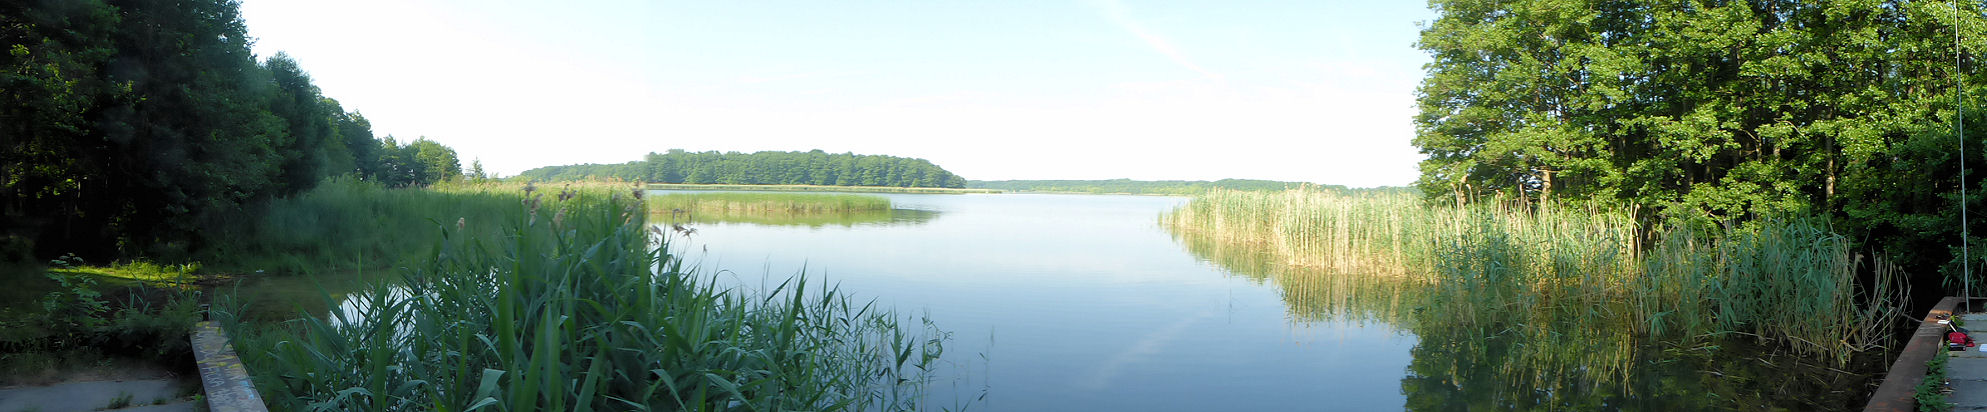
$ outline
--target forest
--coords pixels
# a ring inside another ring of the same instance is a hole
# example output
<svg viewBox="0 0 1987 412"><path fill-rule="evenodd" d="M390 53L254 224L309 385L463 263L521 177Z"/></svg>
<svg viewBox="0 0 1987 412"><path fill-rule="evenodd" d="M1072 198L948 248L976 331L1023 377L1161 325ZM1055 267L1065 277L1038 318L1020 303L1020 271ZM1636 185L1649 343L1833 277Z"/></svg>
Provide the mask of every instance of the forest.
<svg viewBox="0 0 1987 412"><path fill-rule="evenodd" d="M967 183L964 179L926 160L880 155L833 154L817 150L805 152L765 151L748 153L707 151L695 153L673 148L665 153L649 153L644 160L618 164L591 164L540 167L523 172L517 178L535 181L614 180L629 182L711 184L874 186L962 188Z"/></svg>
<svg viewBox="0 0 1987 412"><path fill-rule="evenodd" d="M1440 0L1430 3L1442 15L1423 32L1418 46L1433 57L1419 90L1416 145L1426 156L1418 185L1430 200L1497 196L1543 205L1549 199L1635 209L1645 225L1701 226L1819 215L1866 250L1905 266L1921 291L1957 293L1961 273L1961 207L1983 211L1983 173L1961 173L1961 161L1975 168L1985 165L1982 73L1976 66L1987 26L1978 3L1746 1L1718 3ZM1971 256L1987 256L1975 234Z"/></svg>
<svg viewBox="0 0 1987 412"><path fill-rule="evenodd" d="M179 2L115 1L0 2L0 42L7 50L0 58L0 260L14 261L72 253L98 262L146 255L178 260L201 250L203 230L236 220L272 199L302 193L330 176L349 176L391 187L424 185L463 177L455 150L422 137L405 142L374 136L366 117L323 95L297 61L282 53L258 60L235 2L223 0L196 0Z"/></svg>
<svg viewBox="0 0 1987 412"><path fill-rule="evenodd" d="M1089 193L1096 194L1143 194L1188 195L1204 193L1213 189L1252 191L1279 191L1305 187L1329 190L1347 190L1343 185L1323 185L1305 182L1291 182L1245 179L1224 179L1213 181L1188 181L1180 180L1146 181L1126 179L1104 180L1020 180L968 181L966 188L989 189L1016 192Z"/></svg>

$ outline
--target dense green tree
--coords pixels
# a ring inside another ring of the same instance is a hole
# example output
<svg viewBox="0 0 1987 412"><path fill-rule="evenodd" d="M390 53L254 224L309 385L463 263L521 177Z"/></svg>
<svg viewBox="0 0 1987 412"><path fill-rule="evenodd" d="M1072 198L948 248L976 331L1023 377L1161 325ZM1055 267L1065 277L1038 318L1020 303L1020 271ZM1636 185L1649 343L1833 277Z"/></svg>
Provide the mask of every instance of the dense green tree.
<svg viewBox="0 0 1987 412"><path fill-rule="evenodd" d="M1652 219L1706 223L1784 214L1826 214L1840 218L1838 226L1904 257L1918 270L1946 265L1953 253L1938 245L1956 243L1957 148L1953 125L1957 75L1980 97L1981 72L1971 69L1987 27L1978 3L1887 1L1744 1L1432 0L1440 16L1423 33L1419 46L1433 57L1420 89L1417 144L1426 155L1419 185L1429 196L1462 198L1496 193L1523 200L1561 197L1627 204L1643 208ZM1964 28L1964 45L1954 44L1955 24ZM1975 147L1986 128L1967 132ZM1960 45L1966 50L1963 63L1954 60ZM1968 175L1967 184L1979 187L1978 175ZM1978 111L1978 98L1966 103Z"/></svg>
<svg viewBox="0 0 1987 412"><path fill-rule="evenodd" d="M491 177L486 172L479 159L473 159L469 171L465 177L476 181L482 181L487 180Z"/></svg>
<svg viewBox="0 0 1987 412"><path fill-rule="evenodd" d="M334 163L349 163L350 155L342 144L327 144L334 130L321 95L308 76L288 54L280 52L263 63L274 84L274 95L269 105L270 112L284 121L287 133L276 135L275 149L282 158L279 194L290 194L314 185Z"/></svg>
<svg viewBox="0 0 1987 412"><path fill-rule="evenodd" d="M348 165L331 161L328 174L339 175L353 175L366 179L370 179L378 174L380 140L373 135L370 123L364 116L356 112L346 112L335 99L325 98L323 102L334 139L343 146L351 161Z"/></svg>
<svg viewBox="0 0 1987 412"><path fill-rule="evenodd" d="M202 228L252 212L256 203L308 189L328 175L353 175L371 180L385 177L379 164L384 154L365 119L324 97L297 61L281 53L259 62L251 51L237 3L231 0L0 1L0 260L74 253L96 260L146 255L173 260L202 245ZM406 158L432 179L409 179L407 184L425 184L461 176L454 151L424 139L392 159Z"/></svg>

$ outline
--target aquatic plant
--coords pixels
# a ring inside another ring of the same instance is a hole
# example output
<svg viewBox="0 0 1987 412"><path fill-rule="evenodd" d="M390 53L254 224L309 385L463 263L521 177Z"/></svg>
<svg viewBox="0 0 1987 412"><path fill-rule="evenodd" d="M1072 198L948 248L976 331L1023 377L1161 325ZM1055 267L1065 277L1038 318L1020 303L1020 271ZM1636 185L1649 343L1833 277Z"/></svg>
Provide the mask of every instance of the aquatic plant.
<svg viewBox="0 0 1987 412"><path fill-rule="evenodd" d="M1636 336L1679 336L1689 340L1742 333L1798 352L1846 363L1853 353L1883 344L1902 292L1895 267L1851 252L1848 241L1815 219L1772 219L1724 227L1661 227L1643 234L1632 212L1591 206L1535 205L1489 199L1458 205L1431 205L1410 194L1294 190L1276 193L1211 191L1160 217L1163 224L1179 236L1260 249L1286 265L1368 277L1405 279L1368 281L1418 284L1410 306L1432 313L1413 320L1480 336L1504 333L1549 333L1568 322L1629 331ZM1867 288L1857 282L1859 270L1870 269L1876 280Z"/></svg>
<svg viewBox="0 0 1987 412"><path fill-rule="evenodd" d="M650 211L689 215L704 214L769 215L782 215L875 212L892 210L892 202L887 198L870 195L840 194L752 193L664 193L647 199Z"/></svg>
<svg viewBox="0 0 1987 412"><path fill-rule="evenodd" d="M926 380L943 350L944 336L928 319L921 323L829 288L813 288L800 276L767 291L722 288L670 254L664 233L647 225L641 200L621 190L563 190L553 198L521 189L510 193L480 192L473 194L508 200L508 218L494 222L465 219L433 226L441 235L426 257L408 263L399 282L362 288L345 308L272 325L239 322L239 304L223 301L217 315L229 324L238 349L266 399L280 409L345 410L736 410L916 410ZM495 229L501 236L477 236Z"/></svg>

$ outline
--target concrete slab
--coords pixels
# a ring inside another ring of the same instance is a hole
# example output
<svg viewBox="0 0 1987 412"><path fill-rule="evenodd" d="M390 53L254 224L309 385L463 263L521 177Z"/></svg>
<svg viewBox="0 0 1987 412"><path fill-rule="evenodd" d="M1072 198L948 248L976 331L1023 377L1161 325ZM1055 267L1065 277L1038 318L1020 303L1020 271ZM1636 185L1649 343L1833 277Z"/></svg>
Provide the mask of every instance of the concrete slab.
<svg viewBox="0 0 1987 412"><path fill-rule="evenodd" d="M1952 393L1947 397L1948 401L1959 405L1980 406L1987 406L1987 381L1951 381Z"/></svg>
<svg viewBox="0 0 1987 412"><path fill-rule="evenodd" d="M130 404L136 407L118 410L165 411L195 411L195 404L179 397L183 389L169 380L133 380L128 381L108 381L74 382L54 385L0 389L0 411L12 411L35 410L46 412L67 411L88 411L101 410L111 405L114 399L125 394L130 395ZM153 405L160 400L166 400L171 405Z"/></svg>
<svg viewBox="0 0 1987 412"><path fill-rule="evenodd" d="M225 332L215 321L205 321L196 323L191 339L210 409L216 411L245 412L267 412L266 406L253 386L245 367L240 361Z"/></svg>
<svg viewBox="0 0 1987 412"><path fill-rule="evenodd" d="M1962 351L1946 351L1947 355L1956 358L1987 358L1987 351L1982 351L1981 348L1987 348L1987 345L1982 345Z"/></svg>
<svg viewBox="0 0 1987 412"><path fill-rule="evenodd" d="M1987 384L1987 358L1962 358L1956 357L1949 360L1947 370L1948 380L1956 382L1964 380L1981 381Z"/></svg>

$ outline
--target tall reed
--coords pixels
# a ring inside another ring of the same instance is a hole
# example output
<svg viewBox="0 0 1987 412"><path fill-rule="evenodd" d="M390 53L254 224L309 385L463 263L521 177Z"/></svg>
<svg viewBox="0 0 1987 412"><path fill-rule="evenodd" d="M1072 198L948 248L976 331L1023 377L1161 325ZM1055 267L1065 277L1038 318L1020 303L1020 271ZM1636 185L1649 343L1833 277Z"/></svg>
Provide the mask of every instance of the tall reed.
<svg viewBox="0 0 1987 412"><path fill-rule="evenodd" d="M943 349L944 336L928 320L920 323L797 277L772 291L726 289L686 268L669 252L662 233L647 224L640 200L619 190L563 190L555 199L539 194L476 192L509 202L499 221L459 220L436 228L441 235L429 255L408 265L398 285L380 284L363 289L343 309L278 324L242 324L233 310L216 315L228 320L239 351L263 394L279 409L344 410L900 410L917 408L926 379ZM494 238L475 235L493 230L502 234Z"/></svg>
<svg viewBox="0 0 1987 412"><path fill-rule="evenodd" d="M1405 278L1426 285L1421 306L1442 315L1421 319L1459 331L1482 334L1518 332L1544 333L1568 320L1632 332L1638 336L1681 336L1691 339L1737 333L1783 344L1796 352L1847 362L1851 353L1882 344L1899 294L1895 269L1881 261L1869 262L1850 250L1848 241L1812 219L1769 220L1722 228L1659 228L1655 233L1641 234L1633 216L1623 211L1549 204L1538 206L1492 200L1463 205L1427 205L1411 194L1379 193L1350 194L1297 189L1278 193L1211 191L1162 216L1162 222L1177 234L1260 248L1290 265L1365 276ZM1878 275L1873 288L1859 286L1855 274L1867 265ZM1656 239L1638 247L1643 238Z"/></svg>

